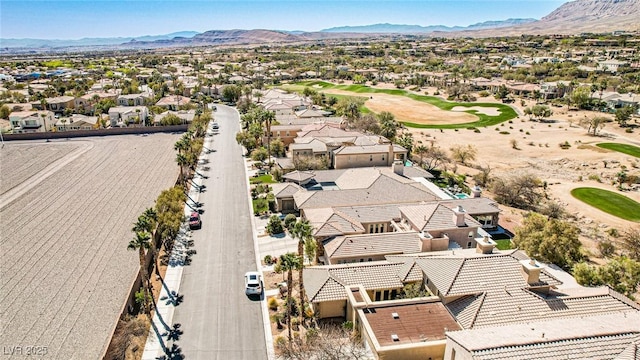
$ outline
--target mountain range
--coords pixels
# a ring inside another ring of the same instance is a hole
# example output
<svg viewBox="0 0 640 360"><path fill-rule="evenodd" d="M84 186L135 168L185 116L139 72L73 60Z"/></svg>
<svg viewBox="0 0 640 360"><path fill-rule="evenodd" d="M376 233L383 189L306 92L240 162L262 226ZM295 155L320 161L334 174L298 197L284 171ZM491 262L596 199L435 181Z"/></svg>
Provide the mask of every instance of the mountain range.
<svg viewBox="0 0 640 360"><path fill-rule="evenodd" d="M136 37L121 37L99 38L87 38L63 40L64 39L32 39L28 38L18 39L0 39L1 48L15 48L19 47L34 48L76 47L77 46L95 46L118 45L133 41L149 42L153 41L166 40L177 38L191 38L199 32L191 31L183 31L160 35L148 35Z"/></svg>
<svg viewBox="0 0 640 360"><path fill-rule="evenodd" d="M476 37L499 36L518 36L522 34L546 35L551 34L563 34L567 35L585 33L610 33L614 31L626 31L631 32L640 31L640 0L576 0L565 3L538 21L499 29L499 31L488 29L471 32L463 31L456 34L458 36L472 36Z"/></svg>
<svg viewBox="0 0 640 360"><path fill-rule="evenodd" d="M305 42L329 39L364 38L384 36L388 37L408 35L432 35L452 37L483 37L556 34L605 33L615 31L640 31L640 0L577 0L565 3L540 20L530 19L509 19L501 21L488 21L464 27L458 26L451 27L440 25L425 26L415 25L381 24L361 26L349 26L329 28L318 32L281 31L261 29L247 30L213 30L200 33L188 31L153 36L109 38L88 38L76 40L8 39L0 39L0 52L27 51L31 49L46 51L95 49L134 49L199 46Z"/></svg>
<svg viewBox="0 0 640 360"><path fill-rule="evenodd" d="M321 30L321 32L362 33L396 33L403 34L420 33L443 32L486 29L491 28L499 28L530 23L537 20L529 17L525 19L509 19L501 21L489 21L473 24L465 27L461 26L455 26L451 27L442 25L420 26L421 25L400 25L387 23L361 26L351 26L335 27Z"/></svg>

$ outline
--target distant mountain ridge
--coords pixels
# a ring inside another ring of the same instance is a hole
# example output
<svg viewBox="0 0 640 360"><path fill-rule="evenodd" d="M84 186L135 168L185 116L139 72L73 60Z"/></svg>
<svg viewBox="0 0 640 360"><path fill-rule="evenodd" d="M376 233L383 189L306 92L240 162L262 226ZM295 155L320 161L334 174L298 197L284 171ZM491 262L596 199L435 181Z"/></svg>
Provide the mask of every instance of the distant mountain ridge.
<svg viewBox="0 0 640 360"><path fill-rule="evenodd" d="M461 26L429 25L431 26L392 24L387 23L358 26L350 26L336 27L320 30L320 32L333 32L362 33L399 33L403 34L416 33L447 32L505 27L530 23L538 20L531 18L510 18L510 19L498 21L489 21L473 24L465 27Z"/></svg>
<svg viewBox="0 0 640 360"><path fill-rule="evenodd" d="M530 23L499 29L499 32L494 30L482 30L474 32L461 32L458 36L473 36L477 37L496 36L518 36L522 34L563 34L567 35L585 33L609 33L615 31L640 31L640 0L576 0L565 3L538 21Z"/></svg>
<svg viewBox="0 0 640 360"><path fill-rule="evenodd" d="M260 44L305 42L331 39L396 38L411 35L431 35L451 37L474 37L519 36L523 34L543 35L552 34L609 33L616 30L629 31L640 31L640 0L576 0L565 3L540 20L530 19L509 19L501 21L487 21L463 27L459 26L450 27L439 25L430 26L385 24L379 24L363 26L348 26L326 29L316 32L266 30L262 29L246 30L213 30L200 33L189 31L153 36L109 38L89 38L77 40L0 39L0 52L4 53L38 51L78 51L108 49L145 49L175 47Z"/></svg>
<svg viewBox="0 0 640 360"><path fill-rule="evenodd" d="M136 37L121 37L99 38L86 38L69 40L61 39L33 39L29 38L15 39L0 39L0 47L5 48L23 48L21 47L32 48L65 47L72 46L94 46L117 45L133 41L138 41L147 42L161 40L168 40L176 38L190 38L198 34L198 32L192 31L182 31L161 35L148 35Z"/></svg>

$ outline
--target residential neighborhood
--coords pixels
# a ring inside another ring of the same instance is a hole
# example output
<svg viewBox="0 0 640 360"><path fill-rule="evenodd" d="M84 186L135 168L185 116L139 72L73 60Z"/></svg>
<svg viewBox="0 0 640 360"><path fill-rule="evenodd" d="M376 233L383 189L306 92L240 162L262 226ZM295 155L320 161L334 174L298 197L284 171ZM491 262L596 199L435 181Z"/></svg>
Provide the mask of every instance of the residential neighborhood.
<svg viewBox="0 0 640 360"><path fill-rule="evenodd" d="M0 220L5 236L0 244L7 259L2 267L4 356L22 359L27 343L40 347L42 357L60 359L374 359L379 360L472 359L640 359L640 35L637 31L511 36L477 36L406 33L308 37L305 41L267 41L265 36L294 37L298 34L266 30L236 43L221 29L225 40L214 46L197 36L189 46L172 45L184 38L164 39L165 47L131 39L124 50L115 45L82 48L0 51L0 129L1 133Z"/></svg>

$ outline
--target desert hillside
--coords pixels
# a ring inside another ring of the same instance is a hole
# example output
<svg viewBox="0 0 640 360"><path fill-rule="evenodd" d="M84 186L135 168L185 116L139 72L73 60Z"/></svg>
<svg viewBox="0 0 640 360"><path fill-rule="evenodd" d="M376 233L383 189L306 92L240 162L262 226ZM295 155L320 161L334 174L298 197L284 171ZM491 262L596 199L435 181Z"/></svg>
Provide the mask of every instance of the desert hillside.
<svg viewBox="0 0 640 360"><path fill-rule="evenodd" d="M540 20L535 22L506 28L466 32L462 32L456 35L480 37L503 36L515 36L523 34L568 34L593 33L603 33L617 31L640 31L640 0L575 0L564 4Z"/></svg>

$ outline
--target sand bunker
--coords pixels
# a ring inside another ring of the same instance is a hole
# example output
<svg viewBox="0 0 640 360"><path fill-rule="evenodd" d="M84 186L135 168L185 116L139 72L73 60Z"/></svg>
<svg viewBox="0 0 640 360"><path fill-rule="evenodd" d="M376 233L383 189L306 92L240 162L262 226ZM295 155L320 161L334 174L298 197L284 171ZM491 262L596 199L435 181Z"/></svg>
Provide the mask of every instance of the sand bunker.
<svg viewBox="0 0 640 360"><path fill-rule="evenodd" d="M370 97L366 101L365 106L374 112L378 113L383 111L387 111L392 113L398 121L420 124L456 124L473 122L479 120L477 116L468 113L447 111L430 104L414 100L404 96L399 96L379 93L371 94L360 94L342 90L332 89L323 92L330 94Z"/></svg>
<svg viewBox="0 0 640 360"><path fill-rule="evenodd" d="M477 106L471 107L457 106L453 108L452 107L451 111L462 112L473 110L477 111L479 113L484 114L490 116L496 116L500 115L499 109L495 107L481 107Z"/></svg>

